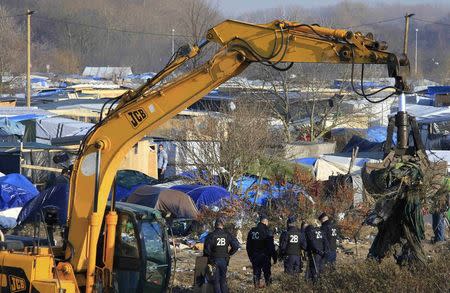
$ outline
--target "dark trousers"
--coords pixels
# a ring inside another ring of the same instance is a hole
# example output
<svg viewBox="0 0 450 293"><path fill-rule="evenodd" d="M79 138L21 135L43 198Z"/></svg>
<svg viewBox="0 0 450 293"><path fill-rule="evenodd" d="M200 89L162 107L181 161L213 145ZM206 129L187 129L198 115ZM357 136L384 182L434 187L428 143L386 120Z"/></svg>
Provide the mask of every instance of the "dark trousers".
<svg viewBox="0 0 450 293"><path fill-rule="evenodd" d="M260 281L261 277L261 273L263 272L266 285L269 285L271 282L271 261L270 257L264 254L258 254L254 256L253 255L251 262L252 262L253 272L253 278L254 284L256 284Z"/></svg>
<svg viewBox="0 0 450 293"><path fill-rule="evenodd" d="M336 251L327 251L324 256L323 259L324 265L334 265L336 261L337 256Z"/></svg>
<svg viewBox="0 0 450 293"><path fill-rule="evenodd" d="M444 216L441 214L443 213L433 213L432 216L432 225L434 233L434 242L446 241L445 240L445 223Z"/></svg>
<svg viewBox="0 0 450 293"><path fill-rule="evenodd" d="M305 273L305 276L307 280L309 280L316 281L322 271L322 258L321 256L316 254L308 253L308 268Z"/></svg>
<svg viewBox="0 0 450 293"><path fill-rule="evenodd" d="M158 168L158 179L159 181L163 181L164 179L164 175L166 174L162 173L162 169Z"/></svg>
<svg viewBox="0 0 450 293"><path fill-rule="evenodd" d="M214 291L216 293L228 293L228 289L226 277L227 271L227 267L228 263L226 258L215 258L214 261L216 269L215 273L214 274L214 281L213 279Z"/></svg>
<svg viewBox="0 0 450 293"><path fill-rule="evenodd" d="M284 261L284 269L285 273L292 274L292 275L300 273L302 270L302 266L301 257L297 255L288 255Z"/></svg>

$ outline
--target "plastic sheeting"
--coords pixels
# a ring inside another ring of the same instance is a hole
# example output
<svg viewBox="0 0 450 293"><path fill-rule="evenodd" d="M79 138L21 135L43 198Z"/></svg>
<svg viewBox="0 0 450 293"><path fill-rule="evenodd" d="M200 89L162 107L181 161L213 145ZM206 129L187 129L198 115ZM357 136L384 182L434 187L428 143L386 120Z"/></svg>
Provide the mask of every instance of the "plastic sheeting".
<svg viewBox="0 0 450 293"><path fill-rule="evenodd" d="M11 229L15 227L17 223L17 219L20 212L22 208L20 207L15 207L17 208L13 208L2 211L0 211L0 228L5 229Z"/></svg>
<svg viewBox="0 0 450 293"><path fill-rule="evenodd" d="M82 135L86 134L89 129L91 129L94 124L90 123L82 122L75 120L66 118L56 117L47 118L38 120L35 122L40 126L36 128L36 134L37 138L49 140L55 138L69 136Z"/></svg>
<svg viewBox="0 0 450 293"><path fill-rule="evenodd" d="M181 191L185 193L191 197L196 204L197 208L201 208L203 206L222 206L221 200L225 199L230 198L230 194L225 188L217 186L206 186L198 185L192 184L194 185L180 185L172 186L170 189Z"/></svg>
<svg viewBox="0 0 450 293"><path fill-rule="evenodd" d="M23 124L19 123L13 119L11 118L0 118L0 128L4 130L7 133L15 135L22 136L25 130L25 126Z"/></svg>
<svg viewBox="0 0 450 293"><path fill-rule="evenodd" d="M36 197L32 200L27 203L22 209L17 219L19 225L26 223L35 221L36 218L40 213L42 209L47 206L55 206L59 208L58 218L60 226L66 223L67 214L67 210L69 194L69 185L64 183L60 183L43 191Z"/></svg>
<svg viewBox="0 0 450 293"><path fill-rule="evenodd" d="M141 172L134 170L118 170L116 178L116 201L126 201L126 198L134 192L138 188L143 185L154 185L158 183L158 180L147 175Z"/></svg>
<svg viewBox="0 0 450 293"><path fill-rule="evenodd" d="M354 135L350 140L344 147L342 151L344 153L351 153L353 149L357 147L359 148L359 152L379 152L383 151L383 143L379 142L373 142L365 139L358 136Z"/></svg>
<svg viewBox="0 0 450 293"><path fill-rule="evenodd" d="M38 195L38 192L36 188L27 178L20 174L13 173L2 177L0 177L0 211L3 210L15 207L22 207L29 201Z"/></svg>
<svg viewBox="0 0 450 293"><path fill-rule="evenodd" d="M236 181L236 185L235 187L239 190L238 195L244 195L249 198L252 203L256 203L258 205L265 205L269 199L274 199L282 196L285 192L290 191L297 193L301 192L311 200L304 192L304 190L297 186L288 183L283 186L275 184L273 184L268 180L263 178L259 178L254 176L244 176L237 180Z"/></svg>
<svg viewBox="0 0 450 293"><path fill-rule="evenodd" d="M180 191L145 185L135 190L128 198L127 202L154 208L163 212L170 212L174 218L179 218L196 219L198 215L198 211L192 199L184 193Z"/></svg>
<svg viewBox="0 0 450 293"><path fill-rule="evenodd" d="M330 176L335 176L341 174L347 174L349 167L351 159L350 157L345 157L326 155L322 155L316 162L314 166L314 170L316 175L316 179L322 181L328 180ZM350 171L350 175L352 176L353 187L355 191L354 198L354 204L361 202L363 199L363 193L364 191L361 176L361 170L365 163L372 160L367 158L356 158L353 167Z"/></svg>

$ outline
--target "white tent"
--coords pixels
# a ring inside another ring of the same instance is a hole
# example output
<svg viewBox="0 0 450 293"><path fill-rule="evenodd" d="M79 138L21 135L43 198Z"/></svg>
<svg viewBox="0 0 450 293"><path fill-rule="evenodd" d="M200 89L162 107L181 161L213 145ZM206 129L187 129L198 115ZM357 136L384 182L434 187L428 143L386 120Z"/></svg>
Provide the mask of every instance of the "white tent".
<svg viewBox="0 0 450 293"><path fill-rule="evenodd" d="M333 155L323 155L317 159L314 165L314 173L317 180L324 181L328 180L330 176L335 176L341 174L347 174L349 169L351 158L349 157ZM353 166L350 172L353 182L353 186L355 190L355 194L354 203L362 202L363 188L361 177L361 170L366 162L379 162L381 161L368 158L356 158ZM446 151L436 150L438 151L429 150L427 153L430 162L447 161L448 166L448 170L450 173L450 151Z"/></svg>

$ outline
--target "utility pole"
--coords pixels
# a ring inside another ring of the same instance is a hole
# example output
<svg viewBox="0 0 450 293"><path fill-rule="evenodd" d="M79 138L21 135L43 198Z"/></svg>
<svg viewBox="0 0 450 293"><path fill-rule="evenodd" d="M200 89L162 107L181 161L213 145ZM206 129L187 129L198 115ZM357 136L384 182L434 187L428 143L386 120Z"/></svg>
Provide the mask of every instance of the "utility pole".
<svg viewBox="0 0 450 293"><path fill-rule="evenodd" d="M29 107L31 106L31 80L30 76L31 74L31 43L31 15L35 12L28 9L27 12L27 79L26 100L26 106Z"/></svg>
<svg viewBox="0 0 450 293"><path fill-rule="evenodd" d="M176 29L172 28L172 56L173 56L175 52L174 37L175 30Z"/></svg>
<svg viewBox="0 0 450 293"><path fill-rule="evenodd" d="M415 32L415 65L414 63L415 67L415 75L417 79L418 65L418 31L419 31L416 27Z"/></svg>
<svg viewBox="0 0 450 293"><path fill-rule="evenodd" d="M408 45L408 41L409 27L409 23L410 17L414 16L416 14L410 14L406 13L405 16L405 25L404 42L403 51L404 55L407 55Z"/></svg>

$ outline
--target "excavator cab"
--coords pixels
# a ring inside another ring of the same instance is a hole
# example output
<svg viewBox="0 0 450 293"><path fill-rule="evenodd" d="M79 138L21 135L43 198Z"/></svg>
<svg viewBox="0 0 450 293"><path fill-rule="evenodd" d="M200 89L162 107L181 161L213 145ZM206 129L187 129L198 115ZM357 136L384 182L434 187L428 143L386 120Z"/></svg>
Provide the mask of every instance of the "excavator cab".
<svg viewBox="0 0 450 293"><path fill-rule="evenodd" d="M168 246L168 237L164 222L158 211L142 206L126 203L116 203L115 209L118 215L118 221L116 231L115 251L114 255L113 278L113 286L117 292L165 292L167 288L170 276L171 264L170 250Z"/></svg>
<svg viewBox="0 0 450 293"><path fill-rule="evenodd" d="M115 210L118 216L118 221L116 229L115 252L112 279L113 292L166 292L169 283L171 267L171 256L168 241L168 236L165 222L159 211L143 206L120 202L115 204ZM36 250L30 248L37 245L44 250L51 242L53 251L57 258L62 257L61 242L58 237L59 229L56 224L58 216L58 210L52 206L47 206L42 209L43 218L36 225L45 225L36 236L28 236L29 228L22 232L18 230L16 235L7 235L0 242L0 258L2 252L14 250L18 253ZM24 270L19 272L8 266L1 266L4 275L20 277L26 284L26 288L32 285L32 281ZM96 263L97 267L98 280L102 280L102 269L104 262L102 258L104 245L102 236L98 244ZM96 288L101 288L102 284L98 283ZM10 288L13 284L8 283L6 287ZM7 282L11 282L9 277Z"/></svg>

